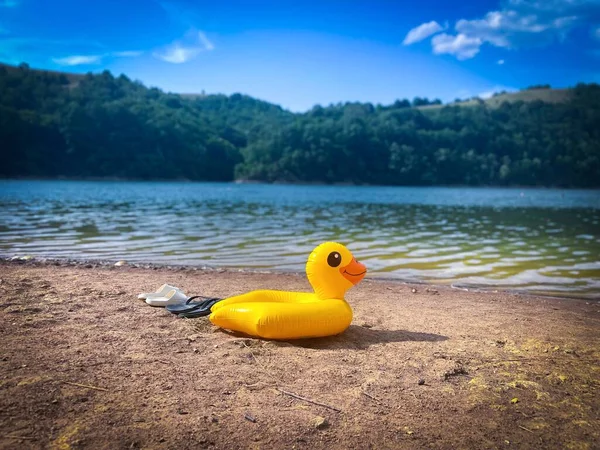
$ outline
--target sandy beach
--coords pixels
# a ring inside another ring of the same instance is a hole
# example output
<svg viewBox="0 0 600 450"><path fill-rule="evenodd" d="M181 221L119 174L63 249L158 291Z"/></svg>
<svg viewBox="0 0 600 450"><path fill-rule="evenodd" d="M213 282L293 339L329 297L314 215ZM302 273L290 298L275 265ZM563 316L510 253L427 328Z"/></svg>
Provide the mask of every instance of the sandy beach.
<svg viewBox="0 0 600 450"><path fill-rule="evenodd" d="M224 297L260 288L307 291L311 288L303 275L248 273L218 270L145 268L1 261L0 270L0 449L74 448L217 449L267 449L504 448L587 449L600 448L600 304L593 301L545 298L501 292L468 292L445 287L365 280L346 295L354 311L354 322L344 334L330 338L284 342L266 341L228 333L214 327L206 318L181 319L160 308L152 308L136 298L139 292L154 290L167 281L188 293Z"/></svg>

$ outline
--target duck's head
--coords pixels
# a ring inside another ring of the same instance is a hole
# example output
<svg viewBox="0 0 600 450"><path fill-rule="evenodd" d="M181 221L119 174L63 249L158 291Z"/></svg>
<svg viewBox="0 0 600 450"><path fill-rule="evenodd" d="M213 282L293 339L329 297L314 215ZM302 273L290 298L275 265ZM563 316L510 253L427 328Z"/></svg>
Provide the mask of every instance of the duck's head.
<svg viewBox="0 0 600 450"><path fill-rule="evenodd" d="M343 299L346 291L353 286L360 282L364 277L367 271L366 267L355 259L350 251L342 244L331 242L326 242L316 247L310 255L306 265L306 272L309 280L317 296L321 299Z"/></svg>

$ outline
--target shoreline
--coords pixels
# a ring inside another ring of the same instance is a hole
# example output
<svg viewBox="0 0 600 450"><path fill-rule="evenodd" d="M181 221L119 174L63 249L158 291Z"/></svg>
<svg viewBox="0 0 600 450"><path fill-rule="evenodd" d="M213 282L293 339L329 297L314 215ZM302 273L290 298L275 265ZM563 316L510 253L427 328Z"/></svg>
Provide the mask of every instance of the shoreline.
<svg viewBox="0 0 600 450"><path fill-rule="evenodd" d="M290 341L263 340L221 330L204 318L182 319L137 299L137 293L151 291L166 282L179 287L186 293L222 297L264 288L300 291L311 289L306 280L295 274L256 273L212 270L176 270L107 265L103 266L36 264L25 261L0 263L0 404L4 405L0 448L120 448L193 449L282 448L337 449L404 448L408 449L503 448L591 449L600 438L600 304L592 302L498 293L463 292L446 286L431 287L365 279L345 296L354 313L352 324L342 334L325 338Z"/></svg>
<svg viewBox="0 0 600 450"><path fill-rule="evenodd" d="M305 278L305 272L288 270L226 267L212 266L204 264L196 266L184 264L176 264L132 262L124 260L57 258L43 258L24 256L12 256L0 255L0 265L7 264L24 265L33 267L38 266L54 266L109 269L117 269L124 266L136 269L144 269L158 271L191 272L236 273L278 275L290 275ZM425 280L409 280L393 277L378 276L364 278L368 282L375 282L406 285L407 286L437 288L443 287L458 291L477 293L493 294L503 293L525 297L537 297L570 301L576 300L600 303L600 297L588 297L575 294L577 293L560 295L553 293L542 293L516 289L503 289L499 287L479 287L457 286L455 280L447 284L429 282Z"/></svg>
<svg viewBox="0 0 600 450"><path fill-rule="evenodd" d="M521 189L552 190L593 191L600 191L600 186L592 187L558 186L532 185L468 185L462 184L440 185L429 185L425 184L409 185L359 183L347 182L305 181L296 181L276 180L272 181L262 180L257 180L237 179L217 181L213 180L195 180L184 178L129 178L105 176L106 177L77 177L57 176L53 177L27 176L16 176L12 177L0 177L0 181L54 181L91 182L114 182L153 183L203 183L246 185L259 185L280 186L284 185L297 186L320 186L353 187L418 188L445 188L468 189L500 189L517 190Z"/></svg>

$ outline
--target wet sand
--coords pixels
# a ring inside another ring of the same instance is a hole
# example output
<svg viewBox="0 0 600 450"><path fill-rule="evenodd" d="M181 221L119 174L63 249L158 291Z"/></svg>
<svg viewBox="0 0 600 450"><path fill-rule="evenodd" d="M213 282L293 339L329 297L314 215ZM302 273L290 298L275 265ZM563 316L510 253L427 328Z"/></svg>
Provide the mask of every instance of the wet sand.
<svg viewBox="0 0 600 450"><path fill-rule="evenodd" d="M152 308L136 298L138 292L154 290L167 281L191 295L228 296L259 288L310 291L304 275L243 273L230 271L156 268L86 264L53 265L48 263L0 261L0 448L153 448L157 449L316 448L338 449L431 448L600 448L600 302L546 298L505 293L469 292L443 287L368 280L349 291L347 298L354 310L353 325L342 335L322 339L282 342L260 340L228 333L214 327L206 318L180 319L160 308Z"/></svg>

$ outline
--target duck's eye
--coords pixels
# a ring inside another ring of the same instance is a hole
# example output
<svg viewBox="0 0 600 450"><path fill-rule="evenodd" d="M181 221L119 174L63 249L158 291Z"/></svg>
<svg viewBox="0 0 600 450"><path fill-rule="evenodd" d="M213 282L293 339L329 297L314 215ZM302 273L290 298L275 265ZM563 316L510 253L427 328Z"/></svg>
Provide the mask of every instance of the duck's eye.
<svg viewBox="0 0 600 450"><path fill-rule="evenodd" d="M328 263L331 267L338 267L341 263L341 255L337 252L333 252L328 255L327 261Z"/></svg>

